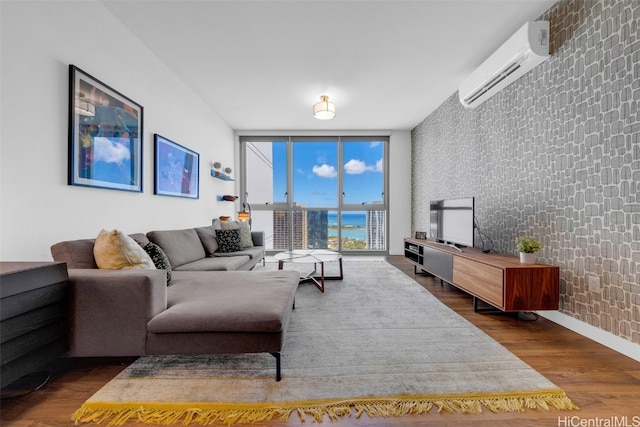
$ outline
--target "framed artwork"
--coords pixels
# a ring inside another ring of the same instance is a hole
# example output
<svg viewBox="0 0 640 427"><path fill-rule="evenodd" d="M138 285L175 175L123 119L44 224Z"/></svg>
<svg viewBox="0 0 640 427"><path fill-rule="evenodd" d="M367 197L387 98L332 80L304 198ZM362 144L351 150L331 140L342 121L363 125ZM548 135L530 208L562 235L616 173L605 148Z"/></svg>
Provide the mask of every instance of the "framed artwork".
<svg viewBox="0 0 640 427"><path fill-rule="evenodd" d="M142 147L143 125L143 107L137 103L71 64L69 70L70 87L69 97L68 184L82 186L139 192L143 191L142 179L143 153Z"/></svg>
<svg viewBox="0 0 640 427"><path fill-rule="evenodd" d="M427 239L426 232L416 231L415 234L415 238L418 239Z"/></svg>
<svg viewBox="0 0 640 427"><path fill-rule="evenodd" d="M155 146L154 173L155 181L154 194L199 199L199 154L187 148L157 134L154 137Z"/></svg>

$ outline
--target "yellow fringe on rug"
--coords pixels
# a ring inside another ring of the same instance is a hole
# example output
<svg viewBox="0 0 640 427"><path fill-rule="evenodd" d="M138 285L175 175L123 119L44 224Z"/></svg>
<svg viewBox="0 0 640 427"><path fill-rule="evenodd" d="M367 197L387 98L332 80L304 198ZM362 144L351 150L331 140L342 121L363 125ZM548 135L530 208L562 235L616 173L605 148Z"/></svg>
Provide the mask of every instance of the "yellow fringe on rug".
<svg viewBox="0 0 640 427"><path fill-rule="evenodd" d="M137 404L97 402L86 403L72 415L72 419L76 424L92 422L98 424L109 421L107 426L116 426L125 424L129 420L148 424L165 425L180 423L184 425L195 424L205 425L220 422L230 425L235 424L248 424L267 421L276 418L286 421L292 413L297 412L302 422L309 416L321 424L325 416L332 420L349 415L355 410L356 418L366 414L370 417L386 417L428 413L435 407L438 412L453 412L477 414L483 412L483 407L493 412L522 412L527 409L544 409L573 410L578 408L564 392L556 390L514 393L498 395L484 394L441 396L405 396L355 399L338 401L298 402L266 404L220 404L204 403L182 404Z"/></svg>

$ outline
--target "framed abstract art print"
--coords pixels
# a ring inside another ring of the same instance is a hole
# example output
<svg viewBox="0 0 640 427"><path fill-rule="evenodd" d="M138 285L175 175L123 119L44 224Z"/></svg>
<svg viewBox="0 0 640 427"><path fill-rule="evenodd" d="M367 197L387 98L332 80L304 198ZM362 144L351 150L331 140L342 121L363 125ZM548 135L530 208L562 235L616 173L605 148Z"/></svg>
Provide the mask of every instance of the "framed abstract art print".
<svg viewBox="0 0 640 427"><path fill-rule="evenodd" d="M68 184L82 186L139 192L143 191L142 178L143 156L142 144L143 126L143 107L129 98L71 64L69 70L70 87L69 106L68 169Z"/></svg>
<svg viewBox="0 0 640 427"><path fill-rule="evenodd" d="M154 173L155 181L154 194L161 195L199 199L199 154L156 133L154 136L155 147L154 164Z"/></svg>

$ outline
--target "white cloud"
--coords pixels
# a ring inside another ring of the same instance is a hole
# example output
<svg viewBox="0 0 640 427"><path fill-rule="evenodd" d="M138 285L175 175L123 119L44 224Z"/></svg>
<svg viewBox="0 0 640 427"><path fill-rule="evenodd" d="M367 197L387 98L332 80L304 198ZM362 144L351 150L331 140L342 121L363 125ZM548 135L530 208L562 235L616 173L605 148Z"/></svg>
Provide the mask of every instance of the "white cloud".
<svg viewBox="0 0 640 427"><path fill-rule="evenodd" d="M102 161L108 163L122 164L124 160L130 159L130 150L122 144L118 142L113 142L107 138L96 137L94 140L94 161Z"/></svg>
<svg viewBox="0 0 640 427"><path fill-rule="evenodd" d="M314 174L320 177L325 178L333 178L337 177L337 173L336 169L332 166L325 164L324 164L320 166L315 165L312 170Z"/></svg>
<svg viewBox="0 0 640 427"><path fill-rule="evenodd" d="M370 170L363 161L356 159L352 159L347 162L344 166L345 173L354 175L357 174L361 174L369 170Z"/></svg>
<svg viewBox="0 0 640 427"><path fill-rule="evenodd" d="M360 174L364 173L368 171L379 172L383 172L383 163L382 159L378 160L375 165L366 165L366 163L360 160L356 159L352 159L347 162L344 166L345 173L353 175Z"/></svg>

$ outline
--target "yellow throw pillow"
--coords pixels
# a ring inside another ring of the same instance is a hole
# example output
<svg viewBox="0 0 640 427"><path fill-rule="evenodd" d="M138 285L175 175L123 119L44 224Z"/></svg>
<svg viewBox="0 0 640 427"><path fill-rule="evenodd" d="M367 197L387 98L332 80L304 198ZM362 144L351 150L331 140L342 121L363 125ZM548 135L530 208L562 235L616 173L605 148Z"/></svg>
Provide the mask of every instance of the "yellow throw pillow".
<svg viewBox="0 0 640 427"><path fill-rule="evenodd" d="M94 256L96 263L100 269L154 269L156 268L151 258L146 252L134 239L123 233L117 230L108 231L102 230L99 234L94 245Z"/></svg>

